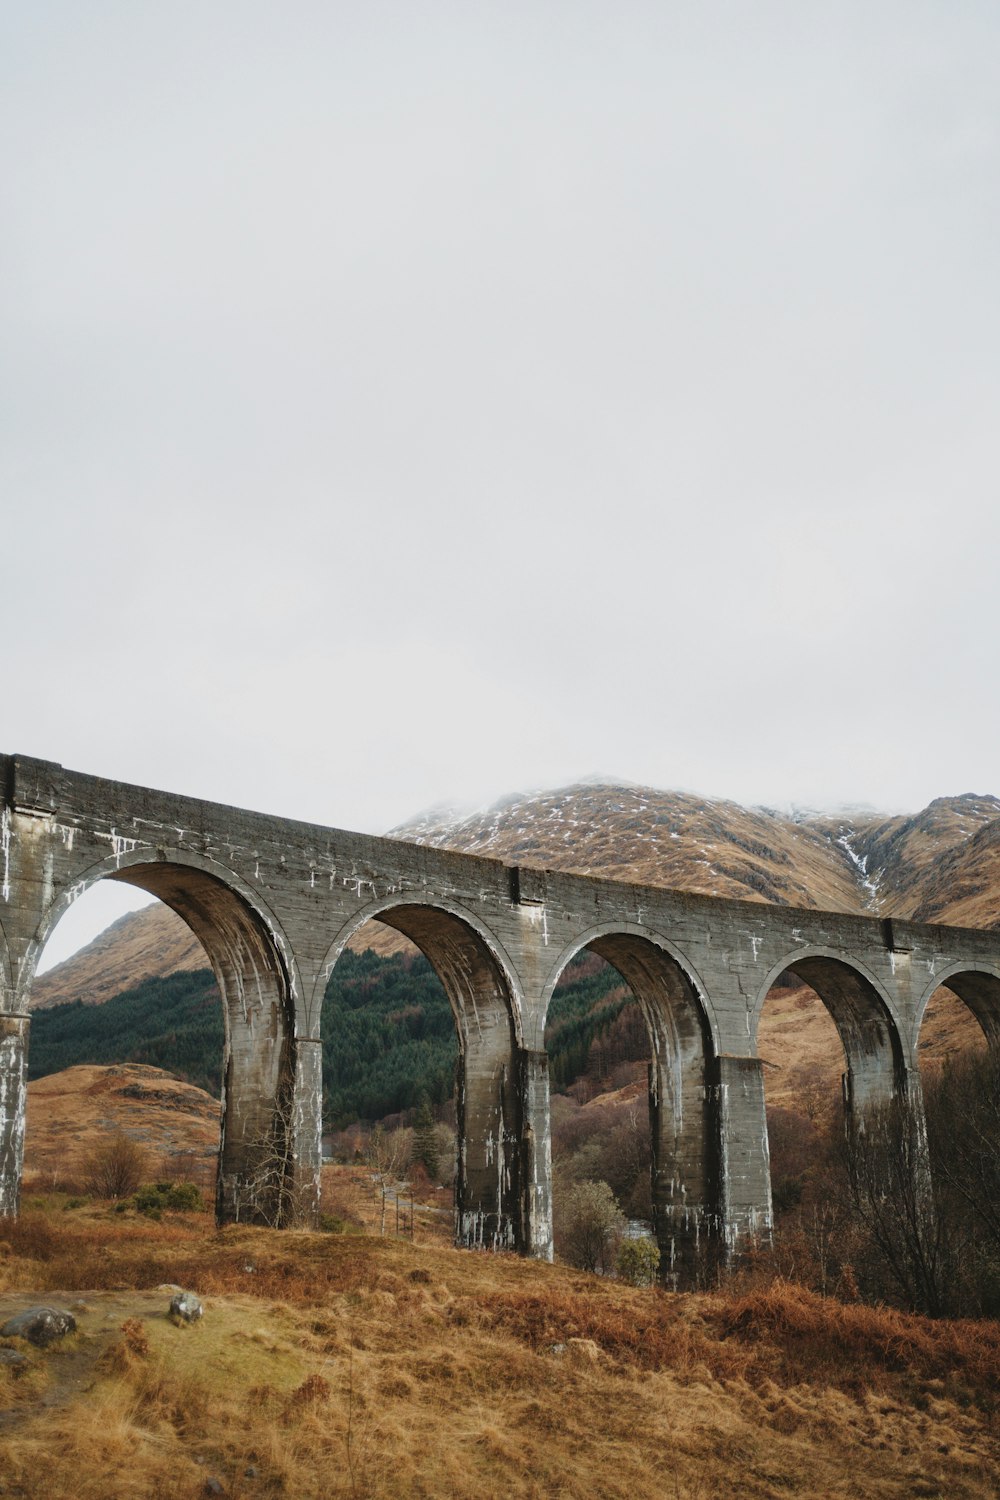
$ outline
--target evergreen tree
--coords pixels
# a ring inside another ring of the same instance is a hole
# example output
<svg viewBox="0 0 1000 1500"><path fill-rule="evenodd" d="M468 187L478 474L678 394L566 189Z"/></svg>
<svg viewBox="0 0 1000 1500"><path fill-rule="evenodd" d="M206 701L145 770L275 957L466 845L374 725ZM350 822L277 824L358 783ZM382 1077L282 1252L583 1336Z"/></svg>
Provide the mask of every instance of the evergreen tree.
<svg viewBox="0 0 1000 1500"><path fill-rule="evenodd" d="M431 1181L437 1181L439 1177L440 1165L434 1120L427 1093L422 1090L420 1097L414 1125L412 1160L422 1162Z"/></svg>

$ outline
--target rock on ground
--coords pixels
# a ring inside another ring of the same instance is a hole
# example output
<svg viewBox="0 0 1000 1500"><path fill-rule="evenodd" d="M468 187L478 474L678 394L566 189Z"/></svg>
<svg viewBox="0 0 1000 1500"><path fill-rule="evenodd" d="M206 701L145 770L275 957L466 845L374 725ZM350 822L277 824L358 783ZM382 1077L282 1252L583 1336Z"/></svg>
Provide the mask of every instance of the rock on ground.
<svg viewBox="0 0 1000 1500"><path fill-rule="evenodd" d="M171 1317L182 1322L190 1323L202 1318L204 1310L201 1301L191 1292L180 1292L171 1299L169 1311Z"/></svg>
<svg viewBox="0 0 1000 1500"><path fill-rule="evenodd" d="M44 1348L77 1329L74 1315L66 1310L48 1306L37 1306L25 1310L8 1319L0 1329L0 1336L24 1338L37 1347Z"/></svg>

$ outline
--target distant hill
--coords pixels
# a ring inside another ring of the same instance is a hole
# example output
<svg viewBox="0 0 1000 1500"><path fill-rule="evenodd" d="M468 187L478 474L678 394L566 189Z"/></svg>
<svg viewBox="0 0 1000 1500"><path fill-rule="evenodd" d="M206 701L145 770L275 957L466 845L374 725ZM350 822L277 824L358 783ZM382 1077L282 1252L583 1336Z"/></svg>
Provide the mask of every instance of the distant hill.
<svg viewBox="0 0 1000 1500"><path fill-rule="evenodd" d="M391 837L533 865L714 895L842 912L864 912L987 927L1000 925L1000 799L974 794L937 799L919 814L886 817L866 809L849 813L783 812L634 785L594 780L554 790L506 797L484 811L463 816L438 809L392 829Z"/></svg>
<svg viewBox="0 0 1000 1500"><path fill-rule="evenodd" d="M128 1064L112 1066L77 1066L28 1083L25 1170L58 1184L74 1184L89 1153L118 1129L122 1130L149 1150L149 1178L184 1175L211 1190L219 1144L219 1100L157 1068Z"/></svg>
<svg viewBox="0 0 1000 1500"><path fill-rule="evenodd" d="M157 901L136 912L126 914L102 932L94 941L33 982L30 1003L32 1012L78 1002L87 1005L102 1004L125 991L137 988L150 979L165 978L173 974L209 969L209 959L197 938L181 917ZM373 922L347 944L354 951L372 950L383 956L416 951L410 941L389 927Z"/></svg>
<svg viewBox="0 0 1000 1500"><path fill-rule="evenodd" d="M328 983L322 1013L324 1107L327 1120L339 1127L360 1118L374 1120L415 1108L424 1093L435 1106L444 1106L453 1091L457 1041L451 1006L430 963L419 952L380 954L370 950L345 953ZM35 1014L29 1051L29 1079L37 1080L72 1067L126 1062L169 1071L215 1096L221 1092L224 1035L221 999L210 969L151 978L97 1006L74 1002ZM565 986L555 995L553 1018L565 1017L566 1026L555 1026L548 1045L557 1076L572 1079L586 1062L591 1042L600 1039L631 997L617 974L593 955L586 954L567 967Z"/></svg>
<svg viewBox="0 0 1000 1500"><path fill-rule="evenodd" d="M30 1005L33 1012L80 1000L86 1004L102 1004L124 990L138 986L148 979L208 968L208 960L201 945L188 925L167 906L156 902L115 921L86 947L33 982Z"/></svg>
<svg viewBox="0 0 1000 1500"><path fill-rule="evenodd" d="M79 1064L105 1065L126 1062L169 1071L215 1096L221 1094L224 1022L220 995L212 971L204 968L149 978L97 1005L74 1001L34 1013L28 1057L28 1076L31 1081Z"/></svg>

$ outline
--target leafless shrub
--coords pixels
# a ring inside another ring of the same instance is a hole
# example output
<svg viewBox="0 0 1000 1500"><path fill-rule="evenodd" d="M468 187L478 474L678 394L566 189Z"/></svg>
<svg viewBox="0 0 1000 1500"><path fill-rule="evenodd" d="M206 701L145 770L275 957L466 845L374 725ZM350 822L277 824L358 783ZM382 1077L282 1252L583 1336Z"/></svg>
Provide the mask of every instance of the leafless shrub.
<svg viewBox="0 0 1000 1500"><path fill-rule="evenodd" d="M122 1131L118 1131L114 1136L94 1150L85 1161L83 1170L86 1192L103 1199L116 1200L130 1196L136 1191L147 1174L149 1166L148 1155L144 1148Z"/></svg>

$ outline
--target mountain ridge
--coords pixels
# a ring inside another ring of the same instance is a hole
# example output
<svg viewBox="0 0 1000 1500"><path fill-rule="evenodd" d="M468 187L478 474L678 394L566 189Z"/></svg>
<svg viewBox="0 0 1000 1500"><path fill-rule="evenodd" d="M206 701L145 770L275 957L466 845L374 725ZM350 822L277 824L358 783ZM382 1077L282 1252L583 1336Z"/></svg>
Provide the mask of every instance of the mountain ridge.
<svg viewBox="0 0 1000 1500"><path fill-rule="evenodd" d="M803 815L626 783L588 781L539 793L508 795L488 808L456 819L436 818L433 809L392 829L389 836L431 846L707 894L847 912L947 921L953 904L945 880L950 869L962 878L965 925L1000 926L1000 798L973 793L937 798L916 814L888 814L855 808Z"/></svg>

